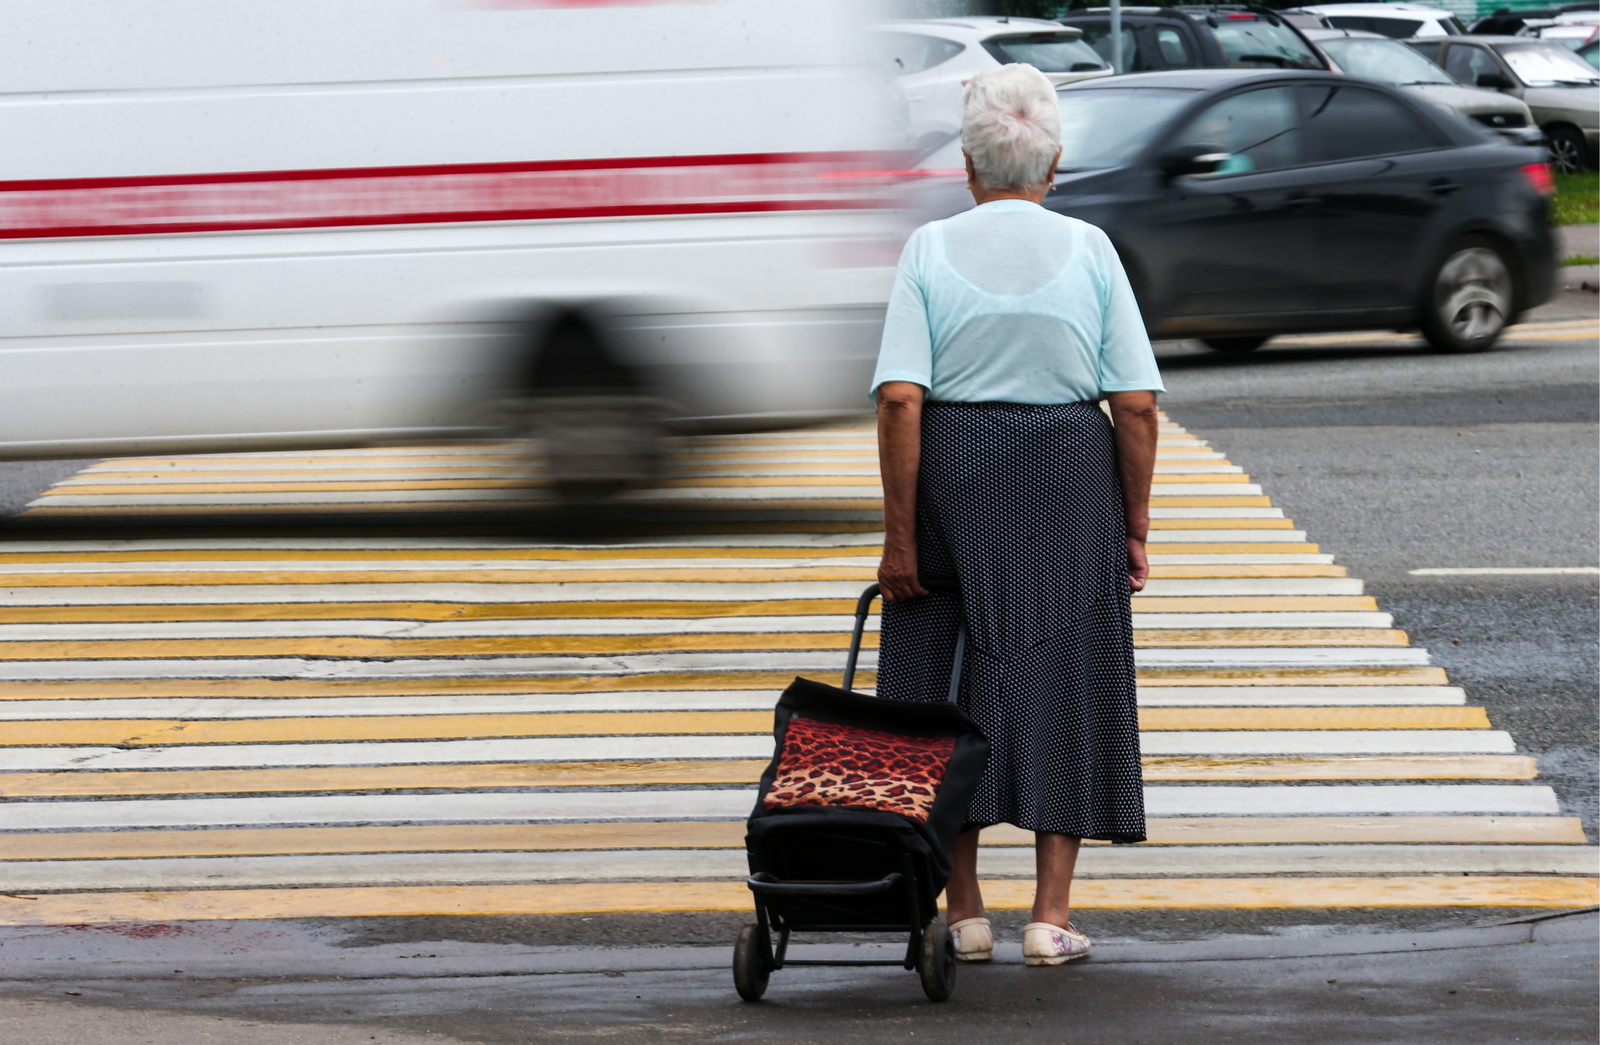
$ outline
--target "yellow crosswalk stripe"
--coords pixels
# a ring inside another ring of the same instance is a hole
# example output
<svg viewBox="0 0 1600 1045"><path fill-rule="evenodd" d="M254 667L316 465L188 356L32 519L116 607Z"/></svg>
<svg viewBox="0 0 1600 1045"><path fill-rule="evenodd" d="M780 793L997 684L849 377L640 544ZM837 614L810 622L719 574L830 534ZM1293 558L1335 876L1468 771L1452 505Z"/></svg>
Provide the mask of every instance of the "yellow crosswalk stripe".
<svg viewBox="0 0 1600 1045"><path fill-rule="evenodd" d="M343 917L468 916L749 910L749 893L743 882L674 882L670 883L546 883L511 886L404 886L353 888L246 889L179 892L116 892L43 894L33 897L0 896L0 925L85 924L190 920L236 920ZM1088 879L1074 885L1073 904L1078 909L1132 908L1475 907L1579 908L1600 903L1600 885L1594 878L1526 876L1131 879ZM1025 909L1033 905L1033 884L995 879L981 883L987 903L993 909Z"/></svg>
<svg viewBox="0 0 1600 1045"><path fill-rule="evenodd" d="M645 823L404 825L344 827L214 828L206 831L160 830L12 834L4 836L34 860L126 859L172 857L289 855L300 853L535 851L743 848L745 825L726 821L659 821ZM1578 818L1533 816L1391 816L1383 817L1231 817L1150 818L1149 845L1372 844L1517 844L1583 845L1585 837ZM1034 843L1031 833L1004 825L983 832L984 846L1026 846Z"/></svg>

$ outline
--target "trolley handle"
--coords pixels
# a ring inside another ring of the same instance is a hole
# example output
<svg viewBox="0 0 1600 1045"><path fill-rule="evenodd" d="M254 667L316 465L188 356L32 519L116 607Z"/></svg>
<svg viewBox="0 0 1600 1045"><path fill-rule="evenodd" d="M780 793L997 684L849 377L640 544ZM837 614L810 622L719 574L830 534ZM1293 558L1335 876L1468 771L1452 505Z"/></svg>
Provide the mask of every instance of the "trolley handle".
<svg viewBox="0 0 1600 1045"><path fill-rule="evenodd" d="M844 670L842 689L851 690L856 672L866 621L869 616L872 602L881 595L881 586L874 582L864 590L857 603L851 641ZM967 639L967 629L964 619L958 627L948 698L951 703L957 703ZM920 582L924 589L934 593L960 595L959 583L954 578L940 577L922 577Z"/></svg>

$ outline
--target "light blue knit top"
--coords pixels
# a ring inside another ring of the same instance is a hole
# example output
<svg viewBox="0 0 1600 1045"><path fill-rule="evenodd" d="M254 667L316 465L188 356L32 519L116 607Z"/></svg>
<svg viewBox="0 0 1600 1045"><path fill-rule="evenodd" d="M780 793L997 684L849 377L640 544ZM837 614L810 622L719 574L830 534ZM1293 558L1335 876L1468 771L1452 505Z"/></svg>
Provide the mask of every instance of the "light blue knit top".
<svg viewBox="0 0 1600 1045"><path fill-rule="evenodd" d="M922 385L932 400L1048 404L1098 399L1110 391L1165 390L1128 280L1113 246L1101 229L1023 200L998 200L916 229L901 254L890 301L871 395L886 381L906 381Z"/></svg>

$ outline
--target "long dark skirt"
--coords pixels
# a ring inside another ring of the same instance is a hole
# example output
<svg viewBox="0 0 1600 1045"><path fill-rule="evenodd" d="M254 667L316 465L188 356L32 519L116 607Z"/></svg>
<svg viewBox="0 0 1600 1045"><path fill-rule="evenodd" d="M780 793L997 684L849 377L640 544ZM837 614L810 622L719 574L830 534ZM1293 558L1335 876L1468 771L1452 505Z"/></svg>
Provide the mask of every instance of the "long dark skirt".
<svg viewBox="0 0 1600 1045"><path fill-rule="evenodd" d="M1145 833L1123 506L1111 424L1092 402L1053 405L929 402L924 405L917 519L919 566L923 573L957 578L962 593L887 603L883 610L878 693L897 700L947 700L956 628L963 615L969 628L959 703L991 740L991 759L967 814L969 828L1007 822L1024 829L1119 842L1143 841Z"/></svg>

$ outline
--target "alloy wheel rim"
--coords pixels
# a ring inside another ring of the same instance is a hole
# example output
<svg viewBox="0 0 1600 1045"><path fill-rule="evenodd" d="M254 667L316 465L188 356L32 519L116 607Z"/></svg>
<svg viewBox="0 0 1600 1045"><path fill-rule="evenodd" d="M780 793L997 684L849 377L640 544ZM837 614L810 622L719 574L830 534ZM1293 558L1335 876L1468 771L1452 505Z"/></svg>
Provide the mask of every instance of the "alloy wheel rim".
<svg viewBox="0 0 1600 1045"><path fill-rule="evenodd" d="M1552 137L1549 143L1553 164L1559 172L1566 174L1579 173L1582 169L1582 163L1577 144L1569 138L1558 135Z"/></svg>
<svg viewBox="0 0 1600 1045"><path fill-rule="evenodd" d="M1455 253L1442 265L1437 283L1436 299L1439 317L1452 336L1466 342L1478 341L1495 336L1506 324L1511 302L1511 276L1504 262L1496 252L1484 247L1473 247Z"/></svg>

